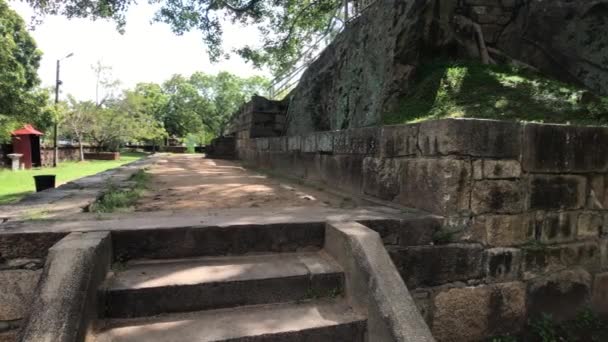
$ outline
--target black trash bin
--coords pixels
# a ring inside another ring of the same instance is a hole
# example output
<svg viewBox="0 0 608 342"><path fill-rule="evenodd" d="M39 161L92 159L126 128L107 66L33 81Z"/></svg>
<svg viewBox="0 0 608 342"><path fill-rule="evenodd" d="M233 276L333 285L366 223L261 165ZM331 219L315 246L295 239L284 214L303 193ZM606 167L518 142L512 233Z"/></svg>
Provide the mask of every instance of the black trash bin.
<svg viewBox="0 0 608 342"><path fill-rule="evenodd" d="M39 175L34 177L36 189L36 192L40 192L48 189L55 188L55 180L56 176L54 175Z"/></svg>

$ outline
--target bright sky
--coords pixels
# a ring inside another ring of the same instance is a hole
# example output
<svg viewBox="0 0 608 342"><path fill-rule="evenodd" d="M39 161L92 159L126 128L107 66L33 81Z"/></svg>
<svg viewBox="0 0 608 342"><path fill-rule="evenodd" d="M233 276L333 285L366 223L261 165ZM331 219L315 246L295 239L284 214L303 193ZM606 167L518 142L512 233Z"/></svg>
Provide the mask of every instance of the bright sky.
<svg viewBox="0 0 608 342"><path fill-rule="evenodd" d="M161 83L175 74L189 75L196 71L213 74L225 70L244 77L264 73L245 63L240 57L236 56L216 64L210 64L200 32L191 32L179 37L173 34L168 25L160 23L149 24L155 12L155 6L143 2L132 6L127 15L126 33L122 35L117 32L114 23L109 21L93 21L85 19L77 19L69 20L64 17L46 17L43 24L38 26L31 33L35 39L40 50L44 53L39 71L43 86L54 86L56 60L71 53L75 55L61 63L61 77L63 81L61 98L70 93L80 100L95 99L95 78L90 66L99 61L113 68L113 76L121 80L123 88L129 88L140 82L152 82ZM259 40L258 31L254 29L231 25L224 30L224 45L227 51ZM24 19L28 25L33 12L26 4L14 1L9 3Z"/></svg>

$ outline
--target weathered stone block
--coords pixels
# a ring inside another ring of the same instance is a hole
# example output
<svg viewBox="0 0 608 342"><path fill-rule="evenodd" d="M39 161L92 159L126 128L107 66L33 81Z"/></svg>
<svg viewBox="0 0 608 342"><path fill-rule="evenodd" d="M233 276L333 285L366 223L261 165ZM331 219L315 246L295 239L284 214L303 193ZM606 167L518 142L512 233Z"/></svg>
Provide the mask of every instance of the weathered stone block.
<svg viewBox="0 0 608 342"><path fill-rule="evenodd" d="M487 179L518 179L521 175L521 166L519 162L515 160L496 160L483 159L479 160L476 160L473 164L475 178L476 180Z"/></svg>
<svg viewBox="0 0 608 342"><path fill-rule="evenodd" d="M417 154L418 151L417 146L417 138L419 126L418 124L413 124L409 125L389 126L382 127L380 141L380 156L389 158L396 157L412 156Z"/></svg>
<svg viewBox="0 0 608 342"><path fill-rule="evenodd" d="M386 159L382 158L366 157L363 161L363 187L364 193L381 199L391 201L399 194L400 188L399 184L400 174L400 165L395 159Z"/></svg>
<svg viewBox="0 0 608 342"><path fill-rule="evenodd" d="M333 152L334 148L334 138L335 132L318 132L314 134L316 141L316 148L318 152Z"/></svg>
<svg viewBox="0 0 608 342"><path fill-rule="evenodd" d="M287 151L287 138L285 137L274 137L272 138L268 138L269 144L269 150L275 152L283 152Z"/></svg>
<svg viewBox="0 0 608 342"><path fill-rule="evenodd" d="M321 172L321 166L320 164L321 156L313 153L301 153L298 155L298 159L304 170L304 177L310 180L317 181L321 181L322 179L323 172Z"/></svg>
<svg viewBox="0 0 608 342"><path fill-rule="evenodd" d="M593 309L597 312L604 315L608 313L608 273L601 273L595 275L593 284L592 305Z"/></svg>
<svg viewBox="0 0 608 342"><path fill-rule="evenodd" d="M565 173L570 172L602 172L608 170L608 129L601 127L579 127L560 125L534 124L526 124L524 128L524 139L523 166L526 171L535 172Z"/></svg>
<svg viewBox="0 0 608 342"><path fill-rule="evenodd" d="M440 293L435 297L434 305L435 309L432 326L433 335L439 341L479 341L489 337L520 331L525 326L526 312L526 291L525 286L521 281L501 284L485 285L475 287L453 288Z"/></svg>
<svg viewBox="0 0 608 342"><path fill-rule="evenodd" d="M528 314L531 319L539 317L543 314L549 314L558 321L573 319L577 312L589 305L591 290L591 277L589 273L583 270L568 270L544 277L531 280L528 284Z"/></svg>
<svg viewBox="0 0 608 342"><path fill-rule="evenodd" d="M583 212L578 215L577 234L578 238L598 238L602 233L603 228L604 224L604 216L602 213L592 212Z"/></svg>
<svg viewBox="0 0 608 342"><path fill-rule="evenodd" d="M363 128L340 131L336 132L334 139L334 153L339 154L375 154L378 150L379 141L381 129L380 127L374 127L370 128Z"/></svg>
<svg viewBox="0 0 608 342"><path fill-rule="evenodd" d="M535 215L533 224L534 226L534 235L536 239L544 243L554 243L574 241L577 236L577 213L573 212L554 212L544 213L540 212Z"/></svg>
<svg viewBox="0 0 608 342"><path fill-rule="evenodd" d="M515 246L524 244L534 237L534 228L531 224L529 215L521 214L523 215L488 215L475 217L472 230L473 238L478 241L493 246Z"/></svg>
<svg viewBox="0 0 608 342"><path fill-rule="evenodd" d="M481 157L512 158L518 158L520 153L520 136L521 126L516 123L500 121L471 119L442 119L444 120L428 121L420 124L418 143L423 155L459 155Z"/></svg>
<svg viewBox="0 0 608 342"><path fill-rule="evenodd" d="M288 139L288 151L301 151L302 149L302 141L301 143L302 137L300 136L289 136Z"/></svg>
<svg viewBox="0 0 608 342"><path fill-rule="evenodd" d="M599 210L600 209L608 208L606 201L606 188L605 175L595 175L589 177L589 195L587 199L587 208Z"/></svg>
<svg viewBox="0 0 608 342"><path fill-rule="evenodd" d="M579 176L533 176L530 180L530 201L529 208L534 209L546 210L567 209L580 209L585 205L586 195L586 178Z"/></svg>
<svg viewBox="0 0 608 342"><path fill-rule="evenodd" d="M425 216L415 215L410 218L404 218L400 220L377 220L361 222L364 225L378 232L386 245L396 245L404 247L413 246L430 245L433 241L434 234L441 229L443 218L431 215Z"/></svg>
<svg viewBox="0 0 608 342"><path fill-rule="evenodd" d="M407 207L421 209L436 214L447 216L462 213L468 213L470 205L471 177L471 163L464 160L447 158L437 159L417 159L400 160L400 181L401 187L400 192L395 201Z"/></svg>
<svg viewBox="0 0 608 342"><path fill-rule="evenodd" d="M602 238L599 242L600 247L601 261L601 269L604 270L608 270L608 238Z"/></svg>
<svg viewBox="0 0 608 342"><path fill-rule="evenodd" d="M257 150L260 151L267 151L269 148L269 139L267 138L257 138L253 141L255 141L255 145Z"/></svg>
<svg viewBox="0 0 608 342"><path fill-rule="evenodd" d="M302 136L301 141L302 145L301 147L303 152L309 153L313 153L317 152L317 147L316 143L317 143L316 137L313 133L308 135Z"/></svg>
<svg viewBox="0 0 608 342"><path fill-rule="evenodd" d="M525 205L525 197L521 181L499 180L474 181L471 202L471 209L473 213L478 214L490 213L505 214L521 213L524 209Z"/></svg>
<svg viewBox="0 0 608 342"><path fill-rule="evenodd" d="M474 244L450 244L452 245L432 246L404 247L389 247L389 253L406 284L410 288L414 288L422 286L433 286L456 281L463 281L482 277L483 246Z"/></svg>
<svg viewBox="0 0 608 342"><path fill-rule="evenodd" d="M493 248L485 251L484 262L484 268L485 276L494 281L500 281L515 280L519 278L521 267L522 255L521 250L513 248Z"/></svg>
<svg viewBox="0 0 608 342"><path fill-rule="evenodd" d="M11 320L20 319L26 317L29 311L36 287L41 274L43 270L30 271L32 270L6 270L0 272L0 321L5 320Z"/></svg>
<svg viewBox="0 0 608 342"><path fill-rule="evenodd" d="M362 192L363 176L363 155L321 155L318 156L321 180L327 184L329 184L334 187L345 190L351 193L358 194Z"/></svg>
<svg viewBox="0 0 608 342"><path fill-rule="evenodd" d="M524 276L527 278L532 278L541 274L559 271L569 267L579 267L584 268L590 271L596 271L600 269L602 256L600 247L597 242L587 242L583 243L575 243L556 246L536 246L532 248L523 248L524 258Z"/></svg>

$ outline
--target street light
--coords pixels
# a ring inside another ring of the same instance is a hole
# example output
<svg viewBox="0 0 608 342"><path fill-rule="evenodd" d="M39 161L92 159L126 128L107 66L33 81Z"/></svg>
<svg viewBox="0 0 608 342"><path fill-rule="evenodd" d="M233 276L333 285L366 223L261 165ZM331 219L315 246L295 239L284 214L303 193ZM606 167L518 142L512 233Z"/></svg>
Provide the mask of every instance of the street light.
<svg viewBox="0 0 608 342"><path fill-rule="evenodd" d="M57 60L56 65L56 77L55 100L55 107L57 111L57 107L59 100L59 88L62 83L60 79L60 63L61 61L71 57L75 54L71 53L62 58ZM57 167L58 159L58 119L56 116L54 124L54 148L53 163L53 167Z"/></svg>

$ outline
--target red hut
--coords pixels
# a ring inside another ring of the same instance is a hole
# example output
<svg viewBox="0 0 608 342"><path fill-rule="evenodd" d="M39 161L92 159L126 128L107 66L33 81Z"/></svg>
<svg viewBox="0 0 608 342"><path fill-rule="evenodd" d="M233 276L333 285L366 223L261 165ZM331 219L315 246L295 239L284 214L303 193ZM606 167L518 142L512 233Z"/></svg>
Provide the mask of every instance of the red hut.
<svg viewBox="0 0 608 342"><path fill-rule="evenodd" d="M33 167L41 167L41 159L40 136L44 134L30 125L25 125L23 128L16 130L11 133L12 137L13 153L22 154L21 163L25 169L30 169Z"/></svg>

